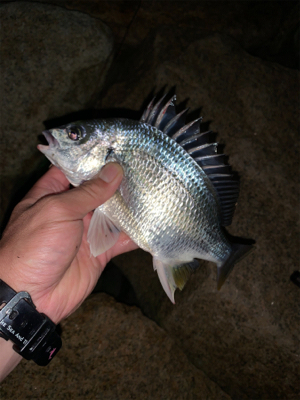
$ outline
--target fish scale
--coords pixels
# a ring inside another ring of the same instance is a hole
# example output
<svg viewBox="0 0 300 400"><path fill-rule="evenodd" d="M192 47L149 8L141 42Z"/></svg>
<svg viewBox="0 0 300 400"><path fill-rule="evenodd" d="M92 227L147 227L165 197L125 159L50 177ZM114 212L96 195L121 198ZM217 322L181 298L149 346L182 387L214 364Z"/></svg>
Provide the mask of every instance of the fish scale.
<svg viewBox="0 0 300 400"><path fill-rule="evenodd" d="M132 188L130 203L123 203L116 212L115 202L113 198L107 202L101 208L104 213L124 231L141 247L148 251L155 248L155 254L165 258L170 257L180 259L182 253L195 252L190 258L201 258L203 251L212 258L217 259L229 251L229 246L225 240L219 241L222 236L221 230L214 229L212 236L210 227L214 225L213 221L218 219L218 207L212 192L207 191L203 177L207 177L197 164L189 162L188 154L174 141L157 130L152 129L152 137L141 133L143 140L134 141L137 150L131 151L133 146L132 139L138 123L124 120L122 128L129 140L115 151L110 158L111 161L120 162L124 169L125 177L120 188L121 194L128 191L128 187ZM127 206L135 212L131 220L127 220L120 224L124 210ZM143 231L143 237L147 238L147 246L139 242L139 235L132 225L134 219L138 220L138 232ZM172 244L172 253L170 254L171 245L168 240L168 231L173 230L176 237ZM152 165L159 156L159 167L157 175L152 173ZM152 181L147 180L147 191L141 183L146 176L151 176ZM175 222L174 215L178 217L180 226L178 231L174 231ZM192 224L191 220L194 216L194 209L197 209L197 224ZM204 248L198 248L201 241ZM173 199L166 203L165 198ZM186 241L190 244L187 251ZM181 168L186 165L190 168ZM130 175L131 170L136 172ZM136 157L136 151L140 157ZM157 227L155 232L153 226Z"/></svg>
<svg viewBox="0 0 300 400"><path fill-rule="evenodd" d="M139 246L153 255L153 267L157 272L162 285L169 298L174 302L174 293L177 287L182 289L191 273L198 265L197 258L215 262L218 268L218 288L220 288L234 265L238 261L251 249L250 245L232 243L228 238L222 225L230 225L239 191L239 184L229 165L225 164L225 157L216 153L218 144L208 142L211 132L199 133L200 119L184 125L186 110L176 115L175 96L166 102L164 97L156 103L153 100L143 114L141 121L117 118L104 120L78 121L44 133L50 146L39 145L39 149L49 158L52 163L61 169L72 184L76 186L95 176L106 163L114 161L122 164L124 176L118 191L104 204L96 209L91 220L88 235L88 239L93 257L103 253L115 244L122 230Z"/></svg>

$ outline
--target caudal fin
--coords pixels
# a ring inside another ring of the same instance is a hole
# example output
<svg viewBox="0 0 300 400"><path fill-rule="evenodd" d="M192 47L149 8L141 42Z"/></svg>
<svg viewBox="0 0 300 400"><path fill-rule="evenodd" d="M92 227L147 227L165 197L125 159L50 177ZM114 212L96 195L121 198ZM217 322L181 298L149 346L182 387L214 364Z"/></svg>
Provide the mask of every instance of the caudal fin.
<svg viewBox="0 0 300 400"><path fill-rule="evenodd" d="M248 253L254 249L254 245L250 245L234 243L232 246L232 251L229 256L222 264L218 265L217 274L217 286L218 290L220 290L226 279L229 275L232 270L234 265L247 255Z"/></svg>

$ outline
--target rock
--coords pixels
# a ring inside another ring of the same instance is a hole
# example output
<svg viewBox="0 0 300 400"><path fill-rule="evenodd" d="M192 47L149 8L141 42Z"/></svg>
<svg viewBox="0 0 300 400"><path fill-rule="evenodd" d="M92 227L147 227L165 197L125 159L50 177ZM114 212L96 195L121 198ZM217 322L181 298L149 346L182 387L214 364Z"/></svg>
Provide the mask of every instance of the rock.
<svg viewBox="0 0 300 400"><path fill-rule="evenodd" d="M113 107L118 97L118 107L138 109L145 94L149 94L156 88L176 86L177 97L181 102L187 99L192 110L199 106L205 122L204 126L216 131L232 166L241 175L241 191L235 217L229 230L232 235L256 239L256 250L237 265L221 291L216 291L216 267L204 261L183 292L175 295L177 305L173 306L165 295L153 270L151 257L139 251L119 257L114 261L132 283L143 312L158 322L177 342L192 362L234 398L243 399L261 397L267 399L294 398L299 392L299 363L297 355L299 348L299 321L297 313L300 289L290 281L290 276L299 265L298 252L299 223L298 206L298 178L299 142L297 137L299 80L299 72L266 62L247 54L233 39L201 31L193 32L194 41L187 31L164 28L155 32L132 57L122 61L124 77L112 71L113 76L101 102L103 108ZM116 72L121 70L115 64Z"/></svg>
<svg viewBox="0 0 300 400"><path fill-rule="evenodd" d="M110 27L116 39L118 52L125 47L137 46L148 37L151 29L164 26L193 31L199 27L206 31L217 32L224 36L229 36L233 38L247 51L266 60L271 60L293 68L299 68L299 40L295 43L295 36L299 35L299 2L295 1L268 2L238 1L220 1L216 2L202 1L195 2L177 1L146 2L134 1L101 2L81 0L69 0L63 3L59 0L37 0L41 2L52 3L73 10L79 10L100 19Z"/></svg>
<svg viewBox="0 0 300 400"><path fill-rule="evenodd" d="M109 66L113 47L113 39L110 29L100 21L80 12L66 10L58 6L25 2L15 2L1 5L0 12L2 25L1 30L1 128L0 167L1 195L3 203L1 215L8 205L8 195L20 181L16 181L18 176L22 175L21 182L37 166L43 157L37 150L38 136L45 129L43 121L86 108L101 88L105 74Z"/></svg>
<svg viewBox="0 0 300 400"><path fill-rule="evenodd" d="M31 362L23 361L2 384L0 391L1 398L39 399L98 398L110 400L119 399L188 399L227 400L231 399L220 388L190 363L185 355L168 335L152 321L142 315L141 311L135 307L126 306L116 302L104 293L92 296L70 317L61 324L62 330L63 347L49 366L42 368ZM22 385L17 384L21 379Z"/></svg>

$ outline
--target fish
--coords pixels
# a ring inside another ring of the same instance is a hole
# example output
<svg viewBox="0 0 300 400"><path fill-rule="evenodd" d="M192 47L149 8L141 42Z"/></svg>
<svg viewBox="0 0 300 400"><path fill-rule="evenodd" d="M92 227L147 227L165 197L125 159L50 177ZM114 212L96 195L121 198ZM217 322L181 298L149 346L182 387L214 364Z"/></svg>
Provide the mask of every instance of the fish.
<svg viewBox="0 0 300 400"><path fill-rule="evenodd" d="M201 117L186 124L187 109L177 114L175 108L176 95L166 100L166 95L157 101L153 99L143 113L139 121L123 118L98 119L74 122L42 132L49 145L38 145L38 149L56 166L62 170L71 184L77 186L96 176L104 165L110 162L117 162L123 167L124 175L120 187L110 199L95 210L91 219L88 232L88 238L91 254L95 257L103 253L116 243L122 230L141 248L153 255L153 268L157 273L162 286L170 300L175 303L175 289L182 290L190 276L199 267L199 260L211 261L217 265L217 289L221 288L235 264L243 258L253 248L252 244L245 244L228 237L225 227L231 224L239 193L239 178L232 170L225 155L218 152L218 143L212 140L212 131L200 132Z"/></svg>

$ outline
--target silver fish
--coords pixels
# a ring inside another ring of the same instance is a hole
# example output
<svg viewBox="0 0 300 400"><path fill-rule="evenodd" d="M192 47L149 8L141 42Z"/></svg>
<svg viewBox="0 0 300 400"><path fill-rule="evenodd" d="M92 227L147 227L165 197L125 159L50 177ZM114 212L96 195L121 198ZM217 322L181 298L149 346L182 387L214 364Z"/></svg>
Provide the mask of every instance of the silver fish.
<svg viewBox="0 0 300 400"><path fill-rule="evenodd" d="M165 103L164 97L155 104L151 102L143 114L140 121L118 118L75 122L44 132L49 146L39 145L39 149L50 161L64 172L70 183L76 186L94 177L107 162L117 162L123 167L124 177L119 189L111 199L95 210L89 226L88 239L92 255L97 256L113 246L118 239L120 231L124 231L139 247L152 254L154 268L157 272L162 285L170 300L174 303L174 293L177 287L182 289L190 275L198 266L197 258L217 263L218 275L218 288L220 288L234 265L238 261L250 250L252 246L230 242L222 226L230 225L239 193L239 181L225 162L225 155L217 153L217 143L210 143L211 132L200 133L200 119L185 125L185 111L175 114L175 96Z"/></svg>

